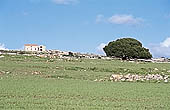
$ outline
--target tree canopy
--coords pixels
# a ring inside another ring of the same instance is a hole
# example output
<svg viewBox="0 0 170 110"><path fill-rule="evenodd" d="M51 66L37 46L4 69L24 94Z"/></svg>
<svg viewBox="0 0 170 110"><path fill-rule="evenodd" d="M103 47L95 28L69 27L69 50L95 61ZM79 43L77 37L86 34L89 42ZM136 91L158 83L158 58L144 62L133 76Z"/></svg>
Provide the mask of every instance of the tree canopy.
<svg viewBox="0 0 170 110"><path fill-rule="evenodd" d="M105 51L105 52L107 56L112 57L112 56L122 58L127 58L125 59L130 58L148 59L152 58L152 56L150 52L149 53L149 49L144 48L142 45L142 43L135 39L131 38L120 38L122 39L118 39L115 41L109 42L109 44L102 49Z"/></svg>

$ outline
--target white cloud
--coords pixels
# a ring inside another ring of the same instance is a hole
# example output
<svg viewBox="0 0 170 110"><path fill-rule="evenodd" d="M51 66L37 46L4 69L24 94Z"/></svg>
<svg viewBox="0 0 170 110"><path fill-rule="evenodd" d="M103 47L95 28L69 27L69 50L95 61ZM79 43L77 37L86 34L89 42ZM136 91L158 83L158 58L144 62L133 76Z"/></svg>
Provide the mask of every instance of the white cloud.
<svg viewBox="0 0 170 110"><path fill-rule="evenodd" d="M97 53L100 54L105 54L104 50L102 49L108 44L102 43L95 49L97 49Z"/></svg>
<svg viewBox="0 0 170 110"><path fill-rule="evenodd" d="M5 45L0 43L0 50L7 50L5 47Z"/></svg>
<svg viewBox="0 0 170 110"><path fill-rule="evenodd" d="M170 47L170 37L168 38L164 41L161 43L160 42L161 46L162 47L168 47L166 48Z"/></svg>
<svg viewBox="0 0 170 110"><path fill-rule="evenodd" d="M134 16L130 15L113 15L112 17L108 18L108 22L112 24L121 24L134 25L140 24L143 20L142 18L135 18Z"/></svg>
<svg viewBox="0 0 170 110"><path fill-rule="evenodd" d="M149 46L150 50L154 57L170 57L170 37L164 40L164 41L159 44L153 44Z"/></svg>
<svg viewBox="0 0 170 110"><path fill-rule="evenodd" d="M73 4L78 2L78 0L52 0L53 2L57 4L64 5Z"/></svg>
<svg viewBox="0 0 170 110"><path fill-rule="evenodd" d="M127 14L121 15L114 15L110 17L105 17L104 15L100 14L98 15L97 15L96 19L96 23L98 23L103 22L112 24L125 25L137 25L141 24L144 20L142 18L138 18L131 15L125 15Z"/></svg>
<svg viewBox="0 0 170 110"><path fill-rule="evenodd" d="M103 22L105 20L104 15L100 14L98 15L97 15L96 19L96 23Z"/></svg>

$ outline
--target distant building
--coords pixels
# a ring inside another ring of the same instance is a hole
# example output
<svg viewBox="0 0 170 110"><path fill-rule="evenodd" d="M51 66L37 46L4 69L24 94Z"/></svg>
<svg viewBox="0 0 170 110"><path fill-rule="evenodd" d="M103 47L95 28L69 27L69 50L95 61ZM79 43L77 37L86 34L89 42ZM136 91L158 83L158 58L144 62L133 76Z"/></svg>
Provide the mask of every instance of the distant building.
<svg viewBox="0 0 170 110"><path fill-rule="evenodd" d="M42 45L32 44L25 44L24 46L24 50L27 51L34 51L41 52L46 51L46 47Z"/></svg>

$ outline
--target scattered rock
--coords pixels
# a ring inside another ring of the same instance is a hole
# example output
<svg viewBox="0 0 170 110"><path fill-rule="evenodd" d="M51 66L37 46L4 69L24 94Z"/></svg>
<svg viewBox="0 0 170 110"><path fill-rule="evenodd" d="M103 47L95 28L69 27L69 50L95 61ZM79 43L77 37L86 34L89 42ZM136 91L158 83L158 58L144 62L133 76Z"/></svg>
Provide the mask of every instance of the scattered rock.
<svg viewBox="0 0 170 110"><path fill-rule="evenodd" d="M119 81L124 82L124 81L133 82L142 81L140 82L149 81L157 81L158 82L163 81L167 83L169 79L169 75L165 75L155 74L139 75L129 74L124 75L116 74L112 74L110 78L110 81L115 81L115 82Z"/></svg>

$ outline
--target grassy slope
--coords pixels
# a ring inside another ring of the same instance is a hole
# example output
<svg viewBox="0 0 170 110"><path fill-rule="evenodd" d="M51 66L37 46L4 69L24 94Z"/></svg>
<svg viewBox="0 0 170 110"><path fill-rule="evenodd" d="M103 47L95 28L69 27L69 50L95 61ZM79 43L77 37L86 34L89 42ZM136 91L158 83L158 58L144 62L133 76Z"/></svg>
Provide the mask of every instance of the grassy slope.
<svg viewBox="0 0 170 110"><path fill-rule="evenodd" d="M146 109L150 110L151 109L155 110L170 109L170 101L169 103L170 95L170 88L169 84L159 83L137 83L119 82L115 83L111 82L95 82L92 80L108 77L113 73L136 73L140 74L153 73L159 73L170 74L166 71L170 68L170 64L151 64L153 63L139 64L116 61L93 60L65 61L56 59L52 60L42 58L24 57L17 56L13 57L8 57L0 59L0 69L1 73L0 78L0 109L40 109L44 110L48 109L67 110L97 110L128 109L142 109L140 110ZM158 68L158 71L154 71L154 68ZM34 74L36 71L38 75Z"/></svg>

